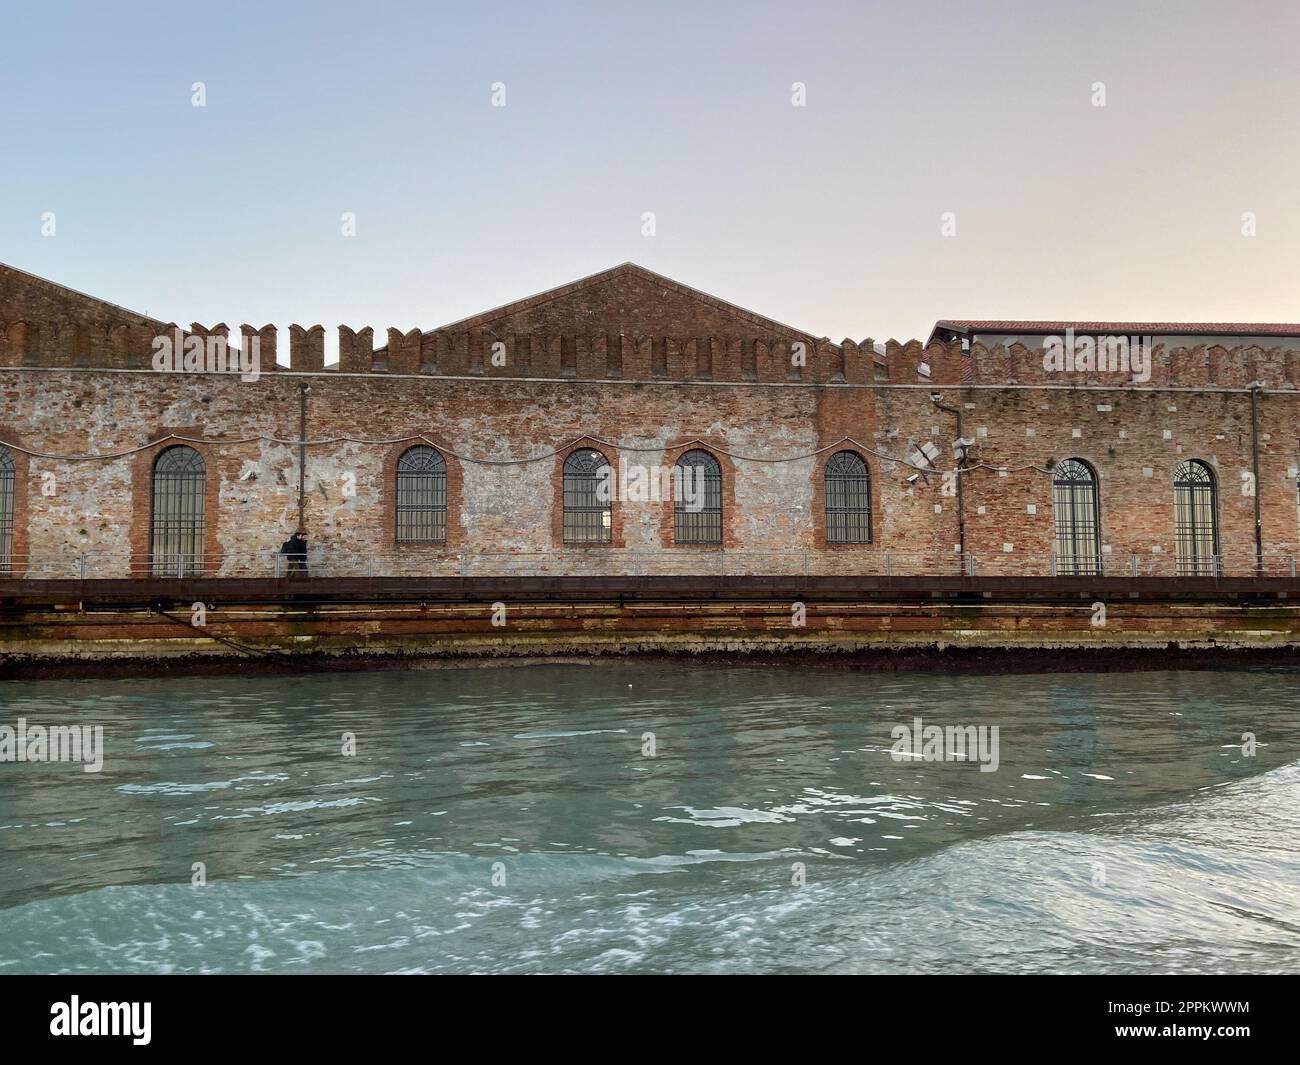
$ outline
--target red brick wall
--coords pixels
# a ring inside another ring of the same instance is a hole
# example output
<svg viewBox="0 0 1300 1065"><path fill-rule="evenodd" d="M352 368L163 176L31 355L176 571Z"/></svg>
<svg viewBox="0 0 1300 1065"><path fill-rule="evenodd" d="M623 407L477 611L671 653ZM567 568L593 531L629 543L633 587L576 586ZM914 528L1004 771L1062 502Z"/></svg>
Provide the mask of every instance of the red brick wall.
<svg viewBox="0 0 1300 1065"><path fill-rule="evenodd" d="M799 567L826 572L954 572L959 560L958 498L943 494L943 470L952 468L956 419L930 401L931 390L962 412L964 435L975 440L964 482L967 551L983 572L1047 572L1054 541L1049 460L1082 459L1099 475L1103 553L1109 570L1160 572L1174 560L1172 470L1182 459L1201 459L1217 474L1220 539L1230 572L1250 572L1254 545L1254 497L1242 493L1242 474L1252 467L1249 381L1261 379L1259 502L1271 567L1298 551L1295 469L1300 460L1300 433L1294 428L1300 368L1296 353L1259 347L1158 349L1149 385L1095 388L1109 378L1046 374L1036 353L974 347L966 386L958 345L889 344L882 359L869 341L831 345L636 267L625 266L433 332L393 334L395 345L372 356L367 331L349 337L344 369L301 376L269 371L251 383L226 375L108 373L78 364L148 366L149 342L166 325L0 266L0 387L5 423L0 436L43 453L19 463L17 550L59 559L93 551L114 572L148 551L149 467L156 449L133 451L176 426L199 438L208 473L208 553L229 555L231 569L262 566L297 523L298 382L310 380L308 465L307 524L326 567L348 555L399 557L404 567L465 565L463 556L519 557L548 572L619 572L635 566L689 571L704 564L698 552L673 550L672 503L615 502L613 543L601 551L562 545L560 518L563 455L591 436L616 470L620 461L672 465L687 441L703 440L723 467L724 566L753 570ZM415 434L425 434L447 460L449 511L446 547L399 547L394 543L393 476L397 457ZM872 480L873 543L825 545L823 468L838 447L851 447L866 457ZM295 331L294 366L319 368L322 333ZM927 441L939 449L936 470L914 471L906 456ZM491 366L492 339L506 341L508 365ZM126 457L74 463L57 455L119 453ZM40 476L53 470L59 487L53 498L40 495ZM791 367L790 344L807 344L807 366ZM498 466L474 459L528 459Z"/></svg>
<svg viewBox="0 0 1300 1065"><path fill-rule="evenodd" d="M610 271L473 317L448 327L452 332L484 328L498 335L533 333L547 335L618 336L621 332L631 336L669 335L687 338L776 336L813 342L816 338L634 266L627 264Z"/></svg>
<svg viewBox="0 0 1300 1065"><path fill-rule="evenodd" d="M909 484L909 449L933 440L941 469L951 469L955 419L932 404L929 387L481 380L324 374L311 378L307 496L307 525L326 564L345 555L400 555L434 573L451 554L531 557L542 572L617 573L632 565L682 572L706 565L742 571L880 572L888 555L893 573L956 571L957 499L943 494L941 470ZM81 550L104 555L111 569L148 552L149 469L159 445L124 457L77 463L49 455L128 452L171 431L200 438L208 475L207 550L262 567L297 522L298 377L276 373L246 384L234 376L9 368L0 371L7 418L0 437L41 452L27 463L18 455L19 541L38 555L74 558ZM982 572L1047 572L1053 537L1049 460L1084 459L1098 471L1107 568L1125 571L1136 553L1141 572L1158 572L1174 559L1172 470L1184 458L1205 461L1218 476L1220 540L1233 572L1251 571L1254 500L1241 492L1241 473L1250 470L1250 396L1244 392L944 387L942 402L962 410L965 435L975 438L965 482L967 546ZM701 552L672 549L672 504L618 500L611 548L570 548L560 542L562 456L589 436L617 471L621 443L626 462L670 466L691 441L702 441L723 467L725 562L700 562ZM1260 496L1266 549L1280 560L1298 551L1295 470L1300 455L1296 393L1279 391L1260 397ZM449 514L446 549L397 549L393 541L393 476L397 457L418 433L440 449L448 464ZM842 445L864 454L872 477L873 544L825 547L823 464ZM40 475L53 470L60 488L53 498L40 496ZM509 466L474 459L528 459Z"/></svg>
<svg viewBox="0 0 1300 1065"><path fill-rule="evenodd" d="M0 365L92 365L105 366L148 365L151 340L167 327L161 322L0 264Z"/></svg>

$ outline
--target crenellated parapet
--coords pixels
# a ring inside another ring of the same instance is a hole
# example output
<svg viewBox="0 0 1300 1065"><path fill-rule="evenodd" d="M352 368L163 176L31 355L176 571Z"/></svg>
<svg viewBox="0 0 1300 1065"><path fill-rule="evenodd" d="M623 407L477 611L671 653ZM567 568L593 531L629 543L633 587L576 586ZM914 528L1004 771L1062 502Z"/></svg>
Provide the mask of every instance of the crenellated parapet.
<svg viewBox="0 0 1300 1065"><path fill-rule="evenodd" d="M375 329L338 326L338 360L327 367L323 326L289 325L287 367L295 372L591 380L845 384L952 382L960 381L962 361L958 344L887 343L883 357L872 340L805 341L773 336L744 337L602 334L502 333L481 329L459 331L388 328L379 347ZM101 332L69 323L60 328L25 321L0 322L0 366L56 366L127 369L150 369L161 337L180 349L193 337L207 350L212 344L235 353L256 346L264 373L277 368L279 330L274 326L241 325L235 339L226 323L179 328L173 323L113 323Z"/></svg>
<svg viewBox="0 0 1300 1065"><path fill-rule="evenodd" d="M661 335L520 333L476 329L422 333L389 328L385 347L373 348L373 331L340 327L338 372L588 380L842 384L956 382L961 379L962 361L959 343L935 343L925 350L917 340L904 345L893 342L892 368L882 375L881 360L873 340L832 342L829 338L807 341L775 336L738 337Z"/></svg>
<svg viewBox="0 0 1300 1065"><path fill-rule="evenodd" d="M374 328L338 327L338 360L326 366L324 327L293 324L288 328L288 368L296 372L457 377L850 385L998 384L1242 389L1257 381L1271 389L1300 388L1300 350L1285 346L1135 343L1125 350L1098 347L1062 361L1039 346L975 344L965 353L959 341L853 341L804 341L775 336L738 337L497 332L486 329L452 330L387 329L378 347ZM0 319L0 366L139 369L154 367L159 337L184 345L191 338L235 352L256 347L262 372L280 369L277 327L241 325L235 340L225 322L213 325L118 321L104 325Z"/></svg>
<svg viewBox="0 0 1300 1065"><path fill-rule="evenodd" d="M1060 337L1032 328L986 333L936 329L930 341L829 340L791 327L628 262L433 330L338 326L337 359L326 365L326 330L320 325L289 325L287 359L281 364L277 327L243 324L233 339L226 323L183 329L0 263L0 367L138 370L228 371L255 362L259 373L287 368L300 373L601 381L898 386L916 388L950 384L1244 389L1256 381L1271 389L1300 388L1300 325L1173 327L1156 336L1087 336L1080 329L1161 329L1160 325L1018 323L1063 330Z"/></svg>
<svg viewBox="0 0 1300 1065"><path fill-rule="evenodd" d="M1265 348L1256 343L1236 345L1148 343L1142 338L1107 338L1062 357L1055 347L1028 347L1021 343L991 345L974 343L966 357L967 379L974 384L1244 389L1256 382L1275 390L1300 388L1300 350L1282 344Z"/></svg>
<svg viewBox="0 0 1300 1065"><path fill-rule="evenodd" d="M65 321L45 322L21 319L12 321L0 320L0 366L30 366L86 368L97 367L123 369L148 367L154 338L169 327L160 323L156 325L137 322L113 322L104 326Z"/></svg>

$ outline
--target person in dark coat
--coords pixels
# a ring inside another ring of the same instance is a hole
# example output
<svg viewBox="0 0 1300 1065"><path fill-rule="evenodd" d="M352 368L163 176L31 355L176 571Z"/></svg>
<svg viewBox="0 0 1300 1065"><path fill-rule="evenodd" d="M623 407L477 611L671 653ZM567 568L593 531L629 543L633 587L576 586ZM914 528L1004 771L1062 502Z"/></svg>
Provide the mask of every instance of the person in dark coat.
<svg viewBox="0 0 1300 1065"><path fill-rule="evenodd" d="M281 546L280 553L287 557L288 565L288 575L292 577L298 572L307 577L307 536L304 530L298 529Z"/></svg>

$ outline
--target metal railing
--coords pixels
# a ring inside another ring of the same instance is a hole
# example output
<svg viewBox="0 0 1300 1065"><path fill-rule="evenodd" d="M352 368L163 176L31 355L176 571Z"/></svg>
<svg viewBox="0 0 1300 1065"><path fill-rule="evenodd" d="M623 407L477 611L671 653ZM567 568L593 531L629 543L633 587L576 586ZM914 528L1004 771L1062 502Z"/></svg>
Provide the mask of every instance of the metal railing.
<svg viewBox="0 0 1300 1065"><path fill-rule="evenodd" d="M428 548L382 553L362 553L315 545L309 549L306 576L334 578L466 577L489 576L727 576L732 575L1046 577L1176 577L1192 579L1247 577L1295 578L1297 574L1296 553L1231 552L1191 562L1168 552L1123 553L1110 551L1090 560L1061 560L1049 551L1012 550L975 553L901 552L870 546L816 550L760 551L678 546L663 548L562 547L547 551L446 552ZM233 553L183 554L164 558L109 551L15 555L0 560L0 580L191 579L196 577L298 579L288 558L274 550Z"/></svg>

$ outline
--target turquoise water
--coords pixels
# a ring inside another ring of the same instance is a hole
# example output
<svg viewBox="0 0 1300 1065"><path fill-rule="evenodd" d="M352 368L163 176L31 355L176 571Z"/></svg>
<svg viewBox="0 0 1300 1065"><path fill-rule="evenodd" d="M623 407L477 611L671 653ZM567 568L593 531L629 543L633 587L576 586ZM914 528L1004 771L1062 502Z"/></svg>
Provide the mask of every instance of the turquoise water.
<svg viewBox="0 0 1300 1065"><path fill-rule="evenodd" d="M1296 674L1282 671L1035 676L955 676L626 662L300 676L0 683L0 723L102 724L107 757L101 774L67 764L0 763L0 972L1300 972L1300 736ZM891 729L920 715L926 724L998 726L999 768L891 757ZM206 886L192 886L194 862L206 865ZM1257 736L1256 755L1242 754L1243 732ZM355 735L356 755L341 754L345 732Z"/></svg>

